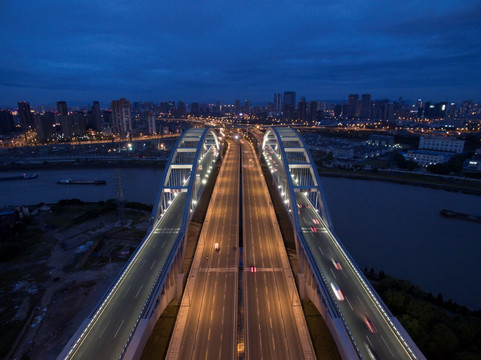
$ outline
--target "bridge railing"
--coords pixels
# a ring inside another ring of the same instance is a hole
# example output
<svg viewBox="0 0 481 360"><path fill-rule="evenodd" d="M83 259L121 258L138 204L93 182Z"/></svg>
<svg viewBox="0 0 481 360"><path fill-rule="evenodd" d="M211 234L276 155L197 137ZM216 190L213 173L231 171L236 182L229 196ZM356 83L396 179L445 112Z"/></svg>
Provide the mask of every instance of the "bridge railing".
<svg viewBox="0 0 481 360"><path fill-rule="evenodd" d="M90 320L76 341L71 347L69 351L65 357L66 360L71 356L73 352L85 338L88 333L107 304L123 280L125 278L135 262L149 241L153 233L153 231L156 227L151 231L147 234L142 241L140 246L134 252L129 260L126 264L122 269L110 288L107 290L106 294L98 304L89 316ZM161 219L157 222L160 223Z"/></svg>
<svg viewBox="0 0 481 360"><path fill-rule="evenodd" d="M311 249L304 237L296 211L296 206L297 202L295 194L293 180L294 176L291 175L288 158L283 141L283 137L288 138L292 144L296 136L299 138L298 142L307 156L306 160L311 168L313 175L312 182L316 184L318 197L320 195L323 209L318 208L319 203L314 207L307 195L304 195L306 199L317 212L317 214L332 241L347 262L361 285L375 306L384 318L399 341L412 358L417 359L416 355L406 340L391 319L393 316L387 307L375 291L362 274L349 253L342 243L337 238L331 230L331 221L325 205L324 197L320 188L319 177L311 156L304 141L297 132L288 131L284 128L280 134L274 127L266 132L263 144L262 152L267 163L273 160L272 155L276 156L282 168L281 171L272 172L278 191L282 191L282 195L285 199L285 207L289 211L292 221L297 233L318 286L329 295L331 308L336 310L336 314L341 318L352 343L358 354L362 358L360 350L338 304L334 300L335 296L316 258L313 254ZM287 177L281 179L279 173L284 173ZM278 189L287 185L290 189ZM323 210L323 217L318 213Z"/></svg>
<svg viewBox="0 0 481 360"><path fill-rule="evenodd" d="M141 319L145 317L145 312L151 302L158 291L165 281L184 236L187 220L196 204L192 204L193 208L191 208L192 196L192 192L195 190L196 196L201 194L206 182L200 182L199 189L193 189L196 186L195 181L189 182L187 196L182 200L185 201L182 219L182 225L178 235L172 243L168 254L165 258L144 302L138 316L124 345L119 358L122 358L126 351ZM162 214L158 214L154 218L156 223L151 225L148 232L112 284L106 292L105 295L90 314L88 318L89 320L87 324L80 335L70 347L65 359L68 359L82 342L91 330L100 315L145 248L151 239L154 232L171 209L175 201L179 201L180 197L173 197L172 201ZM220 152L218 148L214 150L212 148L220 145L212 132L216 144L209 147L204 147L204 142L206 138L206 134L213 131L209 129L203 129L203 135L198 138L197 151L194 157L194 162L191 169L191 176L194 180L197 172L205 174L208 178L211 172L207 167L211 165L213 158L219 156ZM206 162L206 169L202 170L202 165L199 169L199 164ZM162 178L164 183L166 177L167 167ZM180 137L173 151L175 151L181 139ZM163 184L158 195L163 194ZM169 167L173 157L171 154L169 161ZM203 159L199 160L199 153L202 152L201 158ZM204 159L203 160L205 154L210 154ZM156 210L154 206L153 214Z"/></svg>

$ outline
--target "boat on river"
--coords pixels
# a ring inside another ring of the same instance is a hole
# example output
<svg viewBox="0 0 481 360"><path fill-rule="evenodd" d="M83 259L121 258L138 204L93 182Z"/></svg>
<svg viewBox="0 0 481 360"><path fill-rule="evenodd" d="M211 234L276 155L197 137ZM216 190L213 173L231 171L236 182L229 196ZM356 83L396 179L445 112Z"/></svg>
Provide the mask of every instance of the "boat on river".
<svg viewBox="0 0 481 360"><path fill-rule="evenodd" d="M440 211L440 215L446 217L462 220L474 222L481 223L481 216L471 215L450 210L443 209Z"/></svg>
<svg viewBox="0 0 481 360"><path fill-rule="evenodd" d="M58 184L75 185L105 185L107 181L103 180L78 180L67 178L69 179L62 179L57 182Z"/></svg>
<svg viewBox="0 0 481 360"><path fill-rule="evenodd" d="M25 173L21 175L20 175L4 177L0 177L0 181L20 180L28 180L37 178L39 176L35 173Z"/></svg>

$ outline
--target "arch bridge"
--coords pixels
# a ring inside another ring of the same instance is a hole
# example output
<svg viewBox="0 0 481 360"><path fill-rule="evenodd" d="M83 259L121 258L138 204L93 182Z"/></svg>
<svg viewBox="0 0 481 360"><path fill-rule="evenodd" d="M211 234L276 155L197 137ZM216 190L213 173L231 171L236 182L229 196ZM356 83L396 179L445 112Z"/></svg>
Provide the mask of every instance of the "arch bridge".
<svg viewBox="0 0 481 360"><path fill-rule="evenodd" d="M316 166L305 142L297 131L289 127L269 127L263 138L261 152L291 220L295 235L299 269L298 279L301 297L310 299L322 315L332 334L343 359L424 359L424 357L397 319L393 316L359 269L352 258L334 233Z"/></svg>
<svg viewBox="0 0 481 360"><path fill-rule="evenodd" d="M169 302L181 294L183 283L183 256L185 237L192 214L196 207L214 166L222 151L220 142L212 128L191 128L178 139L170 156L161 181L161 187L151 214L149 231L94 311L85 320L63 350L57 359L138 359L158 318Z"/></svg>

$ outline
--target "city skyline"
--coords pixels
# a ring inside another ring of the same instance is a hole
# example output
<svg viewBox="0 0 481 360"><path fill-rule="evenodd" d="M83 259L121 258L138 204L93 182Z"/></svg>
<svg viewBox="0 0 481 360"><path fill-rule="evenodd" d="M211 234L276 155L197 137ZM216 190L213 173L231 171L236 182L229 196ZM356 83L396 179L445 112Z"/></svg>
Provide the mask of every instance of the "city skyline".
<svg viewBox="0 0 481 360"><path fill-rule="evenodd" d="M355 1L349 3L311 2L264 2L260 5L248 2L239 3L232 7L222 2L167 4L151 2L135 4L104 1L80 4L73 2L56 3L49 1L40 4L27 0L21 3L4 2L0 7L1 44L8 55L0 58L0 106L14 105L18 101L28 101L33 105L53 103L61 98L74 105L97 100L105 105L118 98L158 102L164 99L182 100L186 102L232 102L236 99L249 99L252 103L272 101L272 93L294 90L309 99L344 99L348 93L369 93L374 97L458 101L465 99L480 100L481 94L477 85L481 80L481 4L477 1L466 0L453 4L434 2L399 2L389 1L378 4ZM18 24L18 14L22 14L22 25Z"/></svg>

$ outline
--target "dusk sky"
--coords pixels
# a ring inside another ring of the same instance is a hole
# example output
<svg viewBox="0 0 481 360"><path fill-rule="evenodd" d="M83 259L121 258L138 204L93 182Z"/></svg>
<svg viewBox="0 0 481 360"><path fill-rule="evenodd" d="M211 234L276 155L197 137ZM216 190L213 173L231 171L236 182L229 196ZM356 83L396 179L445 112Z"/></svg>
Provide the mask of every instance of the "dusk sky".
<svg viewBox="0 0 481 360"><path fill-rule="evenodd" d="M105 107L114 99L124 97L132 101L162 101L173 100L233 103L235 99L249 99L253 104L270 102L275 92L296 91L298 100L303 94L309 100L329 100L346 99L349 93L371 93L374 99L387 98L394 100L401 96L406 99L443 100L481 99L481 0L439 1L395 1L391 0L311 1L252 1L186 0L182 1L24 0L10 1L0 0L0 106L16 106L17 101L29 101L32 105L53 104L58 100L66 100L69 105L86 105L97 99Z"/></svg>

